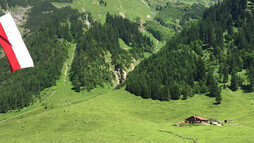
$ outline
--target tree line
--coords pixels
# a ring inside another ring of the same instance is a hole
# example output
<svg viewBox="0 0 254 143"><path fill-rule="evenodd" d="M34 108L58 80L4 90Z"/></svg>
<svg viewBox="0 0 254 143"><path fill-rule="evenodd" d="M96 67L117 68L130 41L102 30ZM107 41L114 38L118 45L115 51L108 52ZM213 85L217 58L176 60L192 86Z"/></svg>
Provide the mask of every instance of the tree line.
<svg viewBox="0 0 254 143"><path fill-rule="evenodd" d="M34 62L35 66L34 68L24 69L17 71L10 75L10 70L6 56L0 59L0 94L0 113L4 113L8 111L8 110L21 109L32 104L36 99L40 98L40 91L51 86L56 84L56 80L60 77L62 67L67 56L67 51L69 47L69 42L73 42L77 41L79 32L83 30L81 29L86 27L79 19L83 16L76 10L74 10L69 7L58 9L53 6L49 1L36 1L36 3L32 0L30 1L26 0L21 6L25 3L25 4L33 6L30 13L27 22L24 26L25 28L29 29L29 32L24 34L23 38ZM7 1L8 5L12 5L11 2L13 1ZM18 1L16 4L17 5L21 4Z"/></svg>
<svg viewBox="0 0 254 143"><path fill-rule="evenodd" d="M222 99L220 94L221 90L220 84L225 88L229 87L231 90L235 91L240 87L247 91L252 92L254 87L253 80L254 72L253 74L254 52L253 39L254 37L253 32L254 28L253 17L253 9L250 9L247 4L247 0L236 0L232 1L228 0L223 0L225 1L216 4L204 12L203 19L186 28L180 33L176 34L173 38L169 40L164 48L159 52L148 59L141 62L132 72L128 74L125 84L127 90L136 95L148 98L163 100L169 100L186 99L198 93L209 93L209 96L216 97L216 101L220 103ZM244 70L248 72L242 77L238 76Z"/></svg>

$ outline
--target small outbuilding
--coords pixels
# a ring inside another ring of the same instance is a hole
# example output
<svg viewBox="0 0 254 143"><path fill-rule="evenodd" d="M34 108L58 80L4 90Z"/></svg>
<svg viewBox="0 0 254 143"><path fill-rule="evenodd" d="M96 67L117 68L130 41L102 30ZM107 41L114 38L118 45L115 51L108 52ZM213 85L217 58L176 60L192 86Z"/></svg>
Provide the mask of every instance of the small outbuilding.
<svg viewBox="0 0 254 143"><path fill-rule="evenodd" d="M192 116L186 119L185 118L185 123L192 124L208 123L208 119L200 117L199 117L195 115L196 116Z"/></svg>

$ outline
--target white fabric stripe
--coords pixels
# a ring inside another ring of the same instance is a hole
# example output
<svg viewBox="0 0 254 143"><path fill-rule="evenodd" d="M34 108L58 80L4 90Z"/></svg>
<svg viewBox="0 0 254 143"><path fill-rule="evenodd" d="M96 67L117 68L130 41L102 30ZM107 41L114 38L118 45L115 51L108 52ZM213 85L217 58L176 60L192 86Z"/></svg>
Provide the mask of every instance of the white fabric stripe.
<svg viewBox="0 0 254 143"><path fill-rule="evenodd" d="M7 36L9 41L11 44L14 52L21 67L21 68L34 67L34 64L32 59L22 38L20 33L10 13L9 13L5 15L1 17L0 16L0 21Z"/></svg>

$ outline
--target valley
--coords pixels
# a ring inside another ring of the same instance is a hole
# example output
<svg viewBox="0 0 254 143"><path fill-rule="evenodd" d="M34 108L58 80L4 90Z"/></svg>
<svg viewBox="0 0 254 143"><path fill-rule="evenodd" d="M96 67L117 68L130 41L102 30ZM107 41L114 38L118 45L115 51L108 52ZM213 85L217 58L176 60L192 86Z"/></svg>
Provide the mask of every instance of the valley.
<svg viewBox="0 0 254 143"><path fill-rule="evenodd" d="M34 105L25 108L19 111L13 111L6 114L0 114L0 133L1 135L0 142L180 142L193 142L192 140L184 139L166 132L168 131L184 137L197 139L197 143L222 142L252 142L252 137L254 125L251 118L254 116L253 107L254 98L252 94L246 94L240 90L235 93L228 89L222 92L223 102L221 105L214 105L214 99L204 95L196 95L188 100L163 102L157 100L145 99L131 94L122 89L118 90L114 90L109 85L104 88L99 87L89 92L83 91L78 93L71 90L72 86L68 79L65 84L63 81L65 70L64 66L61 76L56 85L43 91L44 97L44 102L37 101ZM229 120L223 127L213 126L198 125L178 127L173 126L173 124L182 121L186 118L196 114L208 118L220 120ZM71 61L70 57L67 61ZM71 54L71 49L68 54Z"/></svg>
<svg viewBox="0 0 254 143"><path fill-rule="evenodd" d="M0 5L0 16L8 10L12 13L21 13L25 20L17 23L30 53L35 63L35 68L23 69L10 74L8 62L2 50L0 50L0 142L39 143L57 142L70 143L82 142L95 143L107 142L114 143L124 142L129 143L139 143L143 142L162 143L168 142L177 143L226 143L253 142L254 126L253 118L254 114L254 39L254 13L254 0L223 0L150 0L37 0L25 0L21 2L17 0L1 0ZM199 116L214 121L221 122L223 126L195 124L184 124L185 119L195 115ZM180 127L174 125L179 123L184 125Z"/></svg>

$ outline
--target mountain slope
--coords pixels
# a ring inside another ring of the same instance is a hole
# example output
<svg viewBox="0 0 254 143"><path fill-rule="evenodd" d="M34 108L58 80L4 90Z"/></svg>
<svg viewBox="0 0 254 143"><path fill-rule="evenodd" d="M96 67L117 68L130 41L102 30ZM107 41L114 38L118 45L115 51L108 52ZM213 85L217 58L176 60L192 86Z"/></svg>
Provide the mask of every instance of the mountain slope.
<svg viewBox="0 0 254 143"><path fill-rule="evenodd" d="M249 91L253 91L253 61L253 41L249 38L252 37L253 21L253 10L249 8L246 1L228 1L226 0L206 10L202 20L193 24L189 27L184 29L183 31L167 42L166 46L159 52L148 59L143 61L135 70L128 75L126 83L126 89L136 95L146 98L150 98L162 100L177 99L185 99L197 93L208 93L212 97L217 96L217 100L221 101L220 94L220 89L217 82L220 82L219 86L223 85L224 88L228 87L234 91L241 87L247 92ZM246 75L241 78L237 77L247 70L248 71ZM228 78L229 73L231 76L232 81Z"/></svg>
<svg viewBox="0 0 254 143"><path fill-rule="evenodd" d="M8 112L8 110L19 109L29 106L40 96L40 91L53 85L55 85L56 81L60 77L62 67L67 56L67 51L69 47L70 42L75 40L72 35L72 31L78 31L74 26L79 23L78 17L80 17L78 12L69 8L56 9L50 2L41 2L39 1L35 4L31 3L27 3L26 7L31 4L33 7L28 15L29 17L26 24L21 26L29 32L24 33L24 39L28 49L33 59L35 64L35 68L24 69L16 72L10 76L8 64L6 57L0 58L1 67L1 71L0 75L1 79L0 84L0 94L1 92L0 101L0 112ZM71 29L69 31L69 23L72 23ZM72 16L72 19L68 18ZM75 32L76 35L79 32Z"/></svg>
<svg viewBox="0 0 254 143"><path fill-rule="evenodd" d="M97 85L102 86L105 82L112 83L112 81L119 76L118 82L123 82L124 78L124 73L131 68L134 60L139 60L144 58L144 53L149 53L151 54L154 50L154 45L150 38L144 35L140 32L136 23L134 23L127 19L125 19L120 16L115 16L107 14L106 22L102 26L100 23L94 22L91 28L84 35L79 35L79 39L77 45L76 55L73 62L71 74L70 74L72 82L76 91L79 92L81 87L85 87L83 88L89 90L96 88ZM126 45L127 45L132 49L125 49L121 48L119 43L119 39L122 39ZM117 71L118 75L112 75Z"/></svg>
<svg viewBox="0 0 254 143"><path fill-rule="evenodd" d="M62 4L56 3L56 5L61 6L65 6L67 5L79 9L80 12L85 11L87 11L91 13L94 19L103 23L104 22L106 18L106 14L109 12L111 14L121 15L122 16L129 19L134 20L138 17L139 17L145 20L150 20L152 19L154 15L153 10L148 7L140 0L101 0L103 1L97 0L75 0L73 3L69 4L68 3Z"/></svg>

